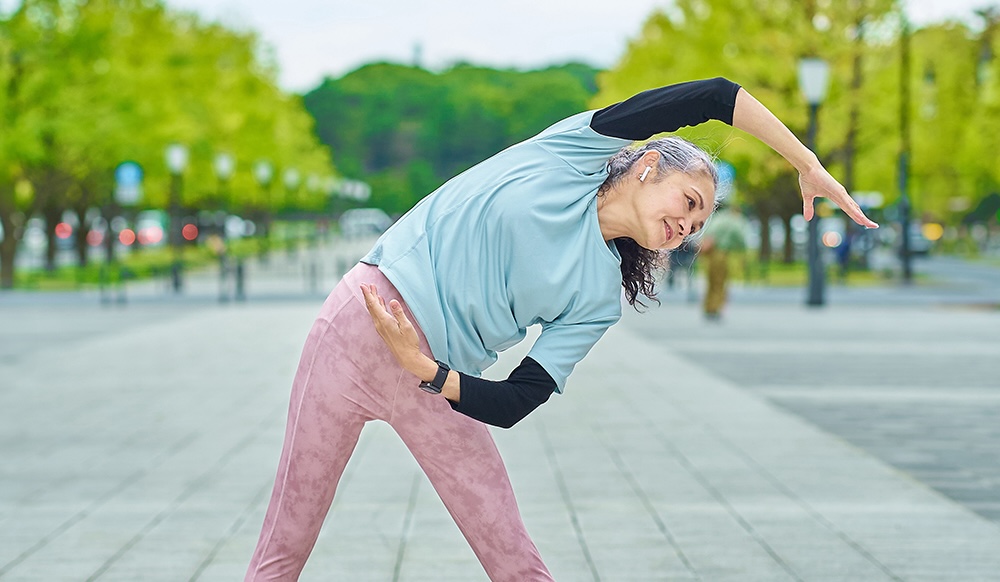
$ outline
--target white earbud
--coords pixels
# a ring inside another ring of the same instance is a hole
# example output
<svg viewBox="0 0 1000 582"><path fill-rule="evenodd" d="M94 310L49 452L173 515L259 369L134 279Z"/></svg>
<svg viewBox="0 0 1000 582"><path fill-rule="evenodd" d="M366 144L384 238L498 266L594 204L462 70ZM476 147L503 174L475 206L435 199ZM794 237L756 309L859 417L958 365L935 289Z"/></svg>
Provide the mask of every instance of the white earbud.
<svg viewBox="0 0 1000 582"><path fill-rule="evenodd" d="M648 174L651 170L652 168L651 166L647 166L639 178L640 182L644 182L645 179Z"/></svg>

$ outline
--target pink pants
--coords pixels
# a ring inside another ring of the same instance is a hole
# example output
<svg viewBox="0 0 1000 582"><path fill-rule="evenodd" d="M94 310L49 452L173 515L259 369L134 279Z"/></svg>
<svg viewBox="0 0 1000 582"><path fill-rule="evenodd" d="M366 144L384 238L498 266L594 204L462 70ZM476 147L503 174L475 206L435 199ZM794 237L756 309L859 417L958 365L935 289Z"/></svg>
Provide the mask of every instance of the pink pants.
<svg viewBox="0 0 1000 582"><path fill-rule="evenodd" d="M366 421L380 419L392 426L419 463L493 582L552 580L522 522L505 467L486 425L453 411L445 399L418 389L419 380L401 368L376 332L361 296L360 283L375 283L382 298L403 300L377 267L361 264L353 268L328 297L308 336L294 380L283 449L275 483L260 537L246 576L246 581L297 580L315 543L334 496L336 487ZM422 351L430 353L425 339L420 332ZM415 321L404 304L408 318Z"/></svg>

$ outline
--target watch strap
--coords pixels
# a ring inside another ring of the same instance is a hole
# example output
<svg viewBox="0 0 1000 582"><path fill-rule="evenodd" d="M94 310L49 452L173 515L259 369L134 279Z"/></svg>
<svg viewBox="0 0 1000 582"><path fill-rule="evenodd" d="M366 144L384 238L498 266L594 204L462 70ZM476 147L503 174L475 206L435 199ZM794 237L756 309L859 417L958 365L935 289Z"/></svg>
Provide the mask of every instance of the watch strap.
<svg viewBox="0 0 1000 582"><path fill-rule="evenodd" d="M448 365L438 360L434 360L438 366L438 369L433 380L426 382L422 381L419 386L424 391L434 394L440 394L442 391L450 369Z"/></svg>

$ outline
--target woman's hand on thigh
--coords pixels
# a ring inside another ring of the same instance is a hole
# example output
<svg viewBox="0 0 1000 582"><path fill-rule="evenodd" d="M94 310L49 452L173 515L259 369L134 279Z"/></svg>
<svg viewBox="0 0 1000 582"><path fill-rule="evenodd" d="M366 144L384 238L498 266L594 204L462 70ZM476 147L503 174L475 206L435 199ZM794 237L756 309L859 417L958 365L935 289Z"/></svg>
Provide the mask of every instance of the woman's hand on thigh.
<svg viewBox="0 0 1000 582"><path fill-rule="evenodd" d="M390 300L387 307L385 300L378 293L377 287L372 284L361 284L366 306L377 331L401 366L423 380L429 372L431 379L438 368L434 362L420 351L420 342L416 329L407 317L401 304L395 299Z"/></svg>

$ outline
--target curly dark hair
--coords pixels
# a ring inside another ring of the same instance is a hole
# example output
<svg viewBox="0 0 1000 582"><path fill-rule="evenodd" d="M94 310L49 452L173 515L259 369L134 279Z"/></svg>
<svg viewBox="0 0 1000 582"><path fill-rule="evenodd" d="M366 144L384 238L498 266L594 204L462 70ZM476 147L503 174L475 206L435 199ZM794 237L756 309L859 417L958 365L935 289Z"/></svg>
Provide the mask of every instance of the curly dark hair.
<svg viewBox="0 0 1000 582"><path fill-rule="evenodd" d="M669 251L659 251L642 248L634 239L626 237L612 239L621 257L622 285L625 291L626 299L638 312L647 305L637 298L641 294L659 306L660 302L656 295L655 283L659 274L664 270Z"/></svg>
<svg viewBox="0 0 1000 582"><path fill-rule="evenodd" d="M598 190L598 197L605 196L612 188L623 180L640 157L647 152L654 150L660 153L657 172L653 180L659 181L671 172L702 173L711 178L714 186L718 187L718 174L712 158L704 151L688 141L675 137L669 137L647 142L637 147L630 146L622 149L608 161L609 176ZM655 287L656 280L665 267L669 252L643 248L633 238L621 237L613 240L621 259L622 284L627 302L638 311L648 306L639 299L640 294L659 305Z"/></svg>

